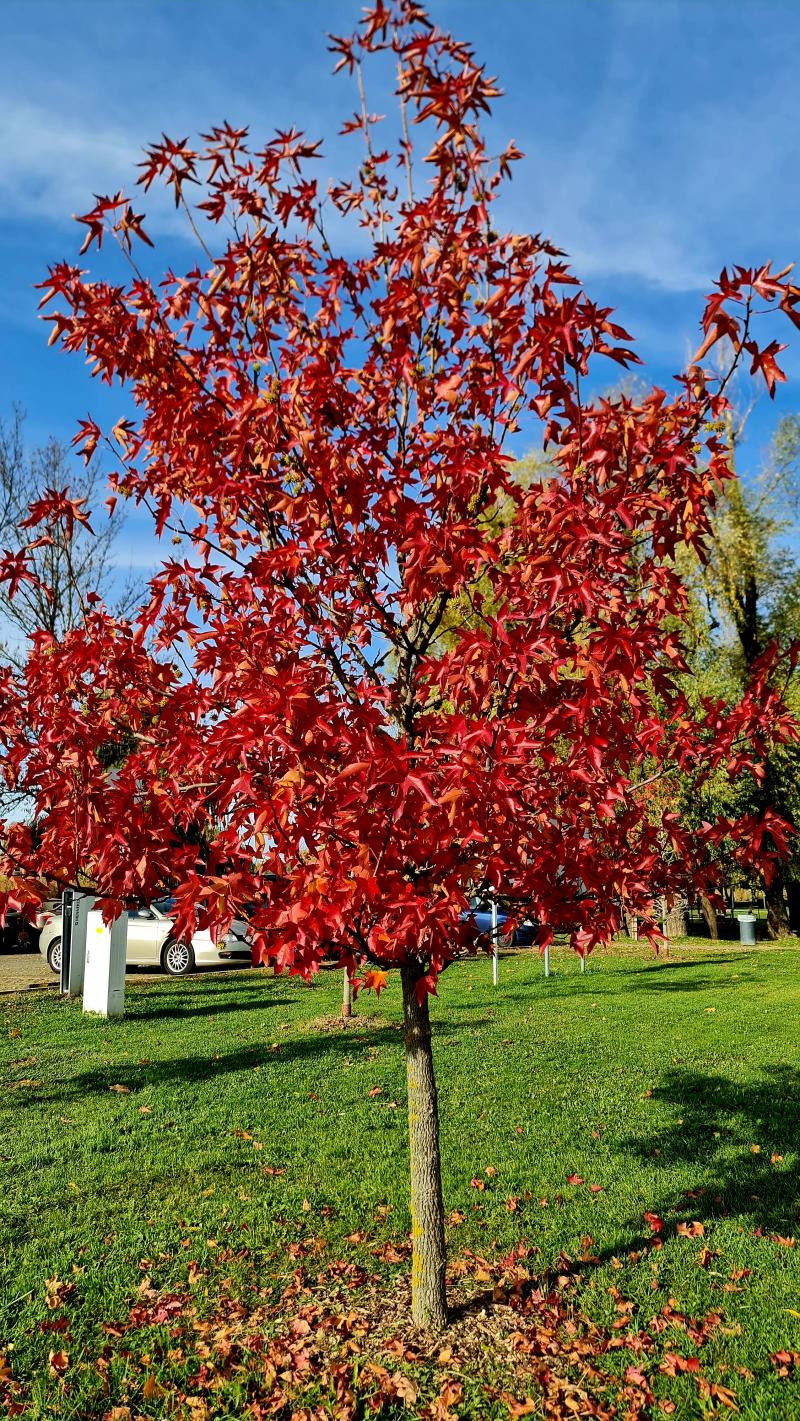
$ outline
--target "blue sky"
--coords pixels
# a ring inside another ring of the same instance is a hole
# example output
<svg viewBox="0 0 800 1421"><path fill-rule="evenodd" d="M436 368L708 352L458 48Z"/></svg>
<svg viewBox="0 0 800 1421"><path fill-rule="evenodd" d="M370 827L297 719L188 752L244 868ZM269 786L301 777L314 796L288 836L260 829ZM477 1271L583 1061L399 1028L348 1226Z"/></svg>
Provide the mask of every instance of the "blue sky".
<svg viewBox="0 0 800 1421"><path fill-rule="evenodd" d="M503 202L506 225L546 233L567 250L593 296L616 306L654 380L666 382L694 346L700 301L723 265L772 259L780 266L800 255L800 88L796 79L800 42L800 0L429 0L431 16L471 42L506 90L493 121L498 143L513 136L526 155ZM263 136L292 123L325 140L333 162L341 162L340 122L356 105L346 78L331 79L325 31L351 31L360 13L360 0L2 0L0 7L0 392L0 414L21 401L34 439L52 432L67 440L88 410L103 421L122 412L120 397L94 386L79 359L47 349L32 287L53 260L75 256L80 238L69 214L88 209L92 193L130 187L141 147L163 131L182 138L225 119ZM754 467L780 410L800 410L800 340L783 358L790 379L773 406L763 398L751 420L747 454ZM168 204L145 199L149 230L164 243L165 260L180 261L182 238ZM131 562L146 564L153 549L137 520L127 548ZM369 106L383 111L378 93Z"/></svg>

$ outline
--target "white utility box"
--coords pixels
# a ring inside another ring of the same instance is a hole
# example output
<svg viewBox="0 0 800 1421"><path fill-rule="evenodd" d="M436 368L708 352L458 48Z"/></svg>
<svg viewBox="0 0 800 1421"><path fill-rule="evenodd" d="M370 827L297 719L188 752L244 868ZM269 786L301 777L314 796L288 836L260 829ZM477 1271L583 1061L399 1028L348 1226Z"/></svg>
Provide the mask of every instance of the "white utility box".
<svg viewBox="0 0 800 1421"><path fill-rule="evenodd" d="M87 915L83 1010L107 1017L123 1015L124 1001L128 914L123 912L108 928L99 911L92 910Z"/></svg>

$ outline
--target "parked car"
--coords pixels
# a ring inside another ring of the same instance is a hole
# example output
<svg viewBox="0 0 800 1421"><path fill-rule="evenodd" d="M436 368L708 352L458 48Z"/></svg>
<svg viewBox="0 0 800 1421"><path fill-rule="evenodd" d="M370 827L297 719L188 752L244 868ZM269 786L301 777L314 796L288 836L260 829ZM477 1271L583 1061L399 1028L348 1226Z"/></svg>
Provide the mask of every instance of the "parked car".
<svg viewBox="0 0 800 1421"><path fill-rule="evenodd" d="M504 931L505 925L511 914L502 904L502 900L497 901L497 921L498 937L503 946L532 946L536 944L539 929L537 924L529 920L518 921L517 927L509 932ZM464 915L464 919L470 926L474 923L476 935L492 937L493 925L491 900L488 896L471 899L469 912Z"/></svg>
<svg viewBox="0 0 800 1421"><path fill-rule="evenodd" d="M179 941L172 936L172 899L163 899L153 904L129 911L126 966L159 966L168 975L178 977L187 975L199 967L214 965L232 958L250 958L251 949L246 937L247 923L236 919L222 941L215 942L207 930L197 931L189 945ZM54 973L61 973L62 916L60 906L56 912L43 914L39 940L39 950Z"/></svg>

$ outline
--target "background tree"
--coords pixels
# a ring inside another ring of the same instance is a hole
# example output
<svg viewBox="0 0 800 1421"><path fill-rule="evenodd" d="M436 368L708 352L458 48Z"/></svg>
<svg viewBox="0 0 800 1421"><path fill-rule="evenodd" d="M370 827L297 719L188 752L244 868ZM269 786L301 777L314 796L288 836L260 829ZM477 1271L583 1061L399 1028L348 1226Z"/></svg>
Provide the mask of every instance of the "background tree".
<svg viewBox="0 0 800 1421"><path fill-rule="evenodd" d="M703 559L695 559L688 581L694 581L695 624L699 629L694 661L698 689L723 689L734 700L747 684L753 668L773 643L786 649L800 635L800 563L795 539L800 498L800 417L790 414L780 420L759 473L727 481L709 519L709 530ZM743 808L747 800L754 811L770 803L795 830L800 826L800 756L796 745L775 746L765 758L763 778L743 782L734 790L719 782L712 797L704 795L705 808ZM773 939L800 930L800 857L793 837L791 855L776 866L765 885L768 933ZM746 419L731 409L719 423L732 472L741 460L741 448ZM800 710L800 683L794 670L781 665L782 691L795 711Z"/></svg>
<svg viewBox="0 0 800 1421"><path fill-rule="evenodd" d="M18 586L13 597L0 588L0 654L19 668L25 663L28 638L40 630L59 640L82 622L91 596L98 596L115 603L122 614L134 607L139 597L130 580L126 587L116 587L115 545L124 519L121 509L105 518L101 503L106 494L106 479L96 459L83 467L66 447L51 437L42 446L27 447L24 437L24 415L17 405L7 421L0 420L0 544L7 549L19 551L30 545L30 535L24 526L32 504L47 490L71 488L72 496L93 512L95 531L91 533L80 523L55 522L39 546L27 554L33 577Z"/></svg>
<svg viewBox="0 0 800 1421"><path fill-rule="evenodd" d="M115 913L125 900L174 891L179 932L223 927L248 904L258 953L276 969L310 975L331 947L361 987L383 987L386 967L400 971L407 1061L414 1320L437 1328L446 1320L444 1231L429 996L456 954L476 948L464 916L475 889L498 889L543 923L543 940L564 925L581 953L610 936L627 909L654 935L658 895L714 881L714 848L726 834L745 863L765 861L765 833L781 843L781 822L771 812L688 831L669 810L653 824L641 790L678 770L700 784L711 772L753 772L773 741L796 733L765 659L737 704L689 705L681 627L688 601L674 562L678 544L702 548L715 488L731 476L724 444L707 424L725 410L723 383L694 364L669 395L589 403L583 395L598 363L635 361L625 332L583 292L555 247L541 238L497 233L491 207L518 154L512 143L497 159L486 151L478 123L498 91L466 47L433 27L413 0L371 6L355 38L333 40L339 68L356 74L359 110L343 127L361 144L356 177L321 192L312 171L318 145L291 130L254 149L241 129L215 128L198 149L164 139L147 152L141 182L167 181L196 232L203 256L183 273L147 275L143 221L123 195L100 199L84 217L85 249L117 239L108 279L65 263L51 269L43 298L58 341L131 390L137 420L120 419L105 442L118 459L112 490L151 509L158 528L188 542L190 555L166 560L130 623L93 604L75 630L36 638L25 667L0 679L0 740L4 778L36 801L37 835L20 822L5 825L0 868L15 880L9 899L32 907L43 875L64 880L81 864ZM723 275L702 316L709 341L721 327L774 385L776 343L755 344L753 302L799 323L800 290L766 268ZM399 136L384 147L366 99L361 61L385 50L398 68ZM507 448L524 408L540 421L554 473L522 485ZM85 505L57 490L35 501L32 529L80 522ZM359 226L354 257L335 253L325 220L329 210ZM472 622L440 647L449 607L470 588ZM14 550L0 562L12 598L36 573ZM108 777L99 750L111 740L130 747ZM90 420L78 437L87 458L105 436Z"/></svg>

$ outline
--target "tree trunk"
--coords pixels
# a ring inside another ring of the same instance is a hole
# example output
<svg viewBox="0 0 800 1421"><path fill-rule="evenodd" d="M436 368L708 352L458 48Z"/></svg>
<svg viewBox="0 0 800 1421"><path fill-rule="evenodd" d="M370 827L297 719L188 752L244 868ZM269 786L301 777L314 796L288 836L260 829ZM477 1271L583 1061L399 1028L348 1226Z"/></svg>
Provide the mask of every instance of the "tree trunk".
<svg viewBox="0 0 800 1421"><path fill-rule="evenodd" d="M446 1324L444 1212L442 1195L437 1094L433 1063L428 998L419 1003L415 988L423 972L417 964L406 963L401 969L407 1075L412 1239L412 1317L416 1325L440 1332Z"/></svg>
<svg viewBox="0 0 800 1421"><path fill-rule="evenodd" d="M784 876L782 864L776 864L773 878L770 884L765 886L765 900L767 911L767 932L770 939L777 939L789 935L790 931L789 919L784 898Z"/></svg>
<svg viewBox="0 0 800 1421"><path fill-rule="evenodd" d="M352 1003L352 988L348 966L343 967L343 993L341 1015L343 1019L347 1019L351 1018L353 1014Z"/></svg>
<svg viewBox="0 0 800 1421"><path fill-rule="evenodd" d="M669 940L686 936L687 927L685 905L682 901L676 900L670 910L667 905L666 900L662 900L662 926L665 937Z"/></svg>
<svg viewBox="0 0 800 1421"><path fill-rule="evenodd" d="M719 941L719 929L716 909L711 901L706 895L701 893L699 899L701 913L707 927L711 941Z"/></svg>
<svg viewBox="0 0 800 1421"><path fill-rule="evenodd" d="M788 911L790 931L794 934L800 934L800 882L791 879L786 882L786 890L788 902Z"/></svg>

